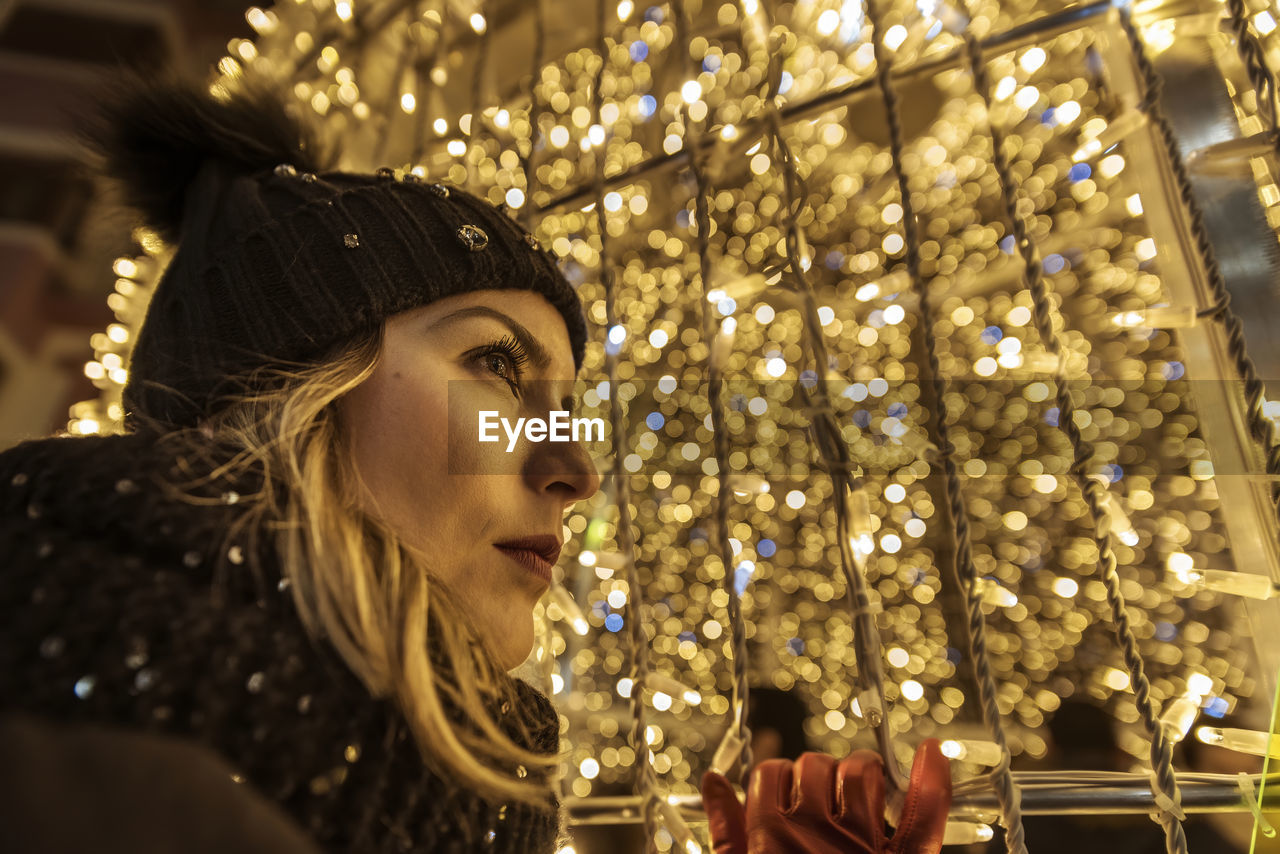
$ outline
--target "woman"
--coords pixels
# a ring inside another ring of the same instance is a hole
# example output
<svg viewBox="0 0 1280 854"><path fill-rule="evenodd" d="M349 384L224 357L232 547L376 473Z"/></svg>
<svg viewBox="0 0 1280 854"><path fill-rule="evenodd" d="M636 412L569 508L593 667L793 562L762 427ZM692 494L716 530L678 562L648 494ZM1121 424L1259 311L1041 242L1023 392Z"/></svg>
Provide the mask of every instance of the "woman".
<svg viewBox="0 0 1280 854"><path fill-rule="evenodd" d="M0 755L0 818L19 850L82 850L85 842L67 829L92 822L104 849L137 852L227 850L426 851L552 852L562 836L554 782L561 721L547 697L510 674L533 645L532 613L564 541L563 513L599 488L598 470L578 442L481 442L480 415L509 422L572 408L572 385L583 360L587 329L578 297L536 240L500 210L456 188L382 170L370 176L333 171L305 129L271 95L250 87L220 99L188 84L135 84L109 103L92 138L129 200L177 250L151 300L130 362L124 435L32 440L0 455L0 734L42 746ZM861 805L837 816L786 809L791 763L772 759L752 781L745 814L724 777L703 781L718 851L828 851L827 840L864 840L883 851L883 777L877 757L862 751L843 762L809 753L794 767L797 787ZM894 851L937 851L950 783L935 743L913 778L921 778ZM225 835L234 824L257 836L232 845Z"/></svg>
<svg viewBox="0 0 1280 854"><path fill-rule="evenodd" d="M177 250L152 299L134 351L125 393L126 435L29 441L1 455L0 702L5 713L57 724L95 724L183 736L213 748L251 788L280 803L327 851L551 851L559 828L554 787L560 720L546 696L505 673L525 660L533 644L533 607L548 587L567 508L598 490L599 474L579 442L478 443L477 412L491 410L512 421L568 407L587 338L580 301L546 252L505 213L461 190L383 171L371 176L333 172L307 132L270 95L249 88L221 101L192 85L133 85L107 107L93 137L128 199Z"/></svg>

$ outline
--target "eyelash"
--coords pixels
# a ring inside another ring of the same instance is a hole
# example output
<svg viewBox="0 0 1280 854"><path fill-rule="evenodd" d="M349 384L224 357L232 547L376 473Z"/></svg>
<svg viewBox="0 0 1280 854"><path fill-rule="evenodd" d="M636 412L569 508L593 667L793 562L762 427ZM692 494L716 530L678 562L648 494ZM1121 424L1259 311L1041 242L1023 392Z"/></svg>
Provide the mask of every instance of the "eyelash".
<svg viewBox="0 0 1280 854"><path fill-rule="evenodd" d="M512 380L504 377L513 388L518 391L519 387L519 382L523 375L521 368L528 362L529 356L520 343L513 336L509 335L501 339L493 341L488 345L477 355L477 359L487 360L496 355L500 355L506 358L510 363L515 376Z"/></svg>

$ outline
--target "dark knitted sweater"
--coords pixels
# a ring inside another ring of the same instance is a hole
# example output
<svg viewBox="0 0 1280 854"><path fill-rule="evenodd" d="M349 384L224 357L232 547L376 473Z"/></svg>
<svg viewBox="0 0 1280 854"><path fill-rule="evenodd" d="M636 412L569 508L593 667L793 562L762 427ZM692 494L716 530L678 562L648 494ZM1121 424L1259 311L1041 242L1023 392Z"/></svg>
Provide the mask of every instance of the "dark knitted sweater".
<svg viewBox="0 0 1280 854"><path fill-rule="evenodd" d="M165 497L155 483L192 463L180 452L147 436L34 439L0 454L0 709L58 722L102 724L187 737L218 752L250 786L279 805L328 852L552 852L560 829L558 811L491 803L441 777L424 763L402 716L390 701L373 699L328 645L308 639L268 547L225 542L241 483L217 482L201 488L210 506L195 506ZM521 702L498 717L507 731L537 752L554 753L558 746L559 718L548 698L522 680L514 680ZM260 581L250 570L255 558L262 568Z"/></svg>

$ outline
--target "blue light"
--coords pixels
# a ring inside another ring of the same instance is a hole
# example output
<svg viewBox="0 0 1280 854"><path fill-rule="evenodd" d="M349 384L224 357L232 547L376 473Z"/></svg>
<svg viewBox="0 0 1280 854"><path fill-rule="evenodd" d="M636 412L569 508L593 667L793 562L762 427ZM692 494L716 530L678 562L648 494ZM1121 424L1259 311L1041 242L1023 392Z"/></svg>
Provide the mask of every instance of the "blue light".
<svg viewBox="0 0 1280 854"><path fill-rule="evenodd" d="M756 550L759 556L765 558L772 557L776 552L776 543L772 540L767 538L759 541L757 545Z"/></svg>
<svg viewBox="0 0 1280 854"><path fill-rule="evenodd" d="M996 345L1004 336L1003 331L997 326L992 325L984 328L980 334L980 340L989 345Z"/></svg>
<svg viewBox="0 0 1280 854"><path fill-rule="evenodd" d="M1051 127L1057 125L1055 108L1049 106L1042 114L1040 119L1041 123Z"/></svg>
<svg viewBox="0 0 1280 854"><path fill-rule="evenodd" d="M592 613L597 616L604 617L608 615L609 611L609 607L606 601L600 600L601 601L594 602L591 607Z"/></svg>
<svg viewBox="0 0 1280 854"><path fill-rule="evenodd" d="M855 424L861 428L866 428L870 425L871 416L870 411L863 409L859 409L854 414L852 419Z"/></svg>
<svg viewBox="0 0 1280 854"><path fill-rule="evenodd" d="M1104 472L1112 483L1119 481L1123 476L1123 471L1122 467L1116 464L1109 464L1104 467Z"/></svg>
<svg viewBox="0 0 1280 854"><path fill-rule="evenodd" d="M1014 235L1010 234L1000 240L999 245L1000 249L1007 254L1012 255L1015 250L1015 240Z"/></svg>
<svg viewBox="0 0 1280 854"><path fill-rule="evenodd" d="M908 408L903 402L895 402L888 407L887 414L892 417L901 418L907 414Z"/></svg>
<svg viewBox="0 0 1280 854"><path fill-rule="evenodd" d="M706 529L699 527L694 527L690 529L689 534L690 542L699 541L706 542L708 539L708 535Z"/></svg>
<svg viewBox="0 0 1280 854"><path fill-rule="evenodd" d="M946 657L948 661L954 665L958 664L962 659L962 653L956 648L948 646L946 649Z"/></svg>
<svg viewBox="0 0 1280 854"><path fill-rule="evenodd" d="M615 633L619 631L623 628L623 619L621 615L617 614L610 614L605 620L605 627L610 631Z"/></svg>
<svg viewBox="0 0 1280 854"><path fill-rule="evenodd" d="M750 582L753 574L753 568L741 564L735 571L734 580L734 585L736 593L741 596Z"/></svg>
<svg viewBox="0 0 1280 854"><path fill-rule="evenodd" d="M665 417L659 412L650 412L646 419L646 424L650 429L655 431L661 429L665 423Z"/></svg>
<svg viewBox="0 0 1280 854"><path fill-rule="evenodd" d="M654 96L647 94L640 98L639 107L639 111L644 118L649 118L657 111L657 102Z"/></svg>
<svg viewBox="0 0 1280 854"><path fill-rule="evenodd" d="M845 256L842 252L833 249L828 252L823 263L828 269L835 270L839 269L844 260Z"/></svg>
<svg viewBox="0 0 1280 854"><path fill-rule="evenodd" d="M681 641L696 641L696 637L694 632L686 630L678 634L677 638Z"/></svg>
<svg viewBox="0 0 1280 854"><path fill-rule="evenodd" d="M644 61L648 56L649 51L647 43L642 40L637 40L630 45L629 52L631 59L636 62Z"/></svg>
<svg viewBox="0 0 1280 854"><path fill-rule="evenodd" d="M1055 406L1046 411L1044 418L1045 423L1054 427L1058 426L1059 413L1059 409Z"/></svg>
<svg viewBox="0 0 1280 854"><path fill-rule="evenodd" d="M1161 621L1156 623L1155 636L1158 640L1167 642L1175 639L1177 635L1177 627L1172 623L1165 621Z"/></svg>
<svg viewBox="0 0 1280 854"><path fill-rule="evenodd" d="M1091 168L1088 163L1075 163L1068 171L1068 177L1073 183L1087 179L1091 176Z"/></svg>
<svg viewBox="0 0 1280 854"><path fill-rule="evenodd" d="M798 637L791 637L786 643L788 650L794 655L801 655L804 651L804 642Z"/></svg>
<svg viewBox="0 0 1280 854"><path fill-rule="evenodd" d="M1229 709L1229 702L1222 697L1214 696L1209 701L1202 709L1207 716L1219 719L1223 718L1227 713Z"/></svg>
<svg viewBox="0 0 1280 854"><path fill-rule="evenodd" d="M807 369L800 374L800 381L805 388L811 389L815 387L817 378L816 373L813 371Z"/></svg>
<svg viewBox="0 0 1280 854"><path fill-rule="evenodd" d="M702 67L704 71L713 73L719 69L721 65L721 60L718 55L710 54L703 59Z"/></svg>
<svg viewBox="0 0 1280 854"><path fill-rule="evenodd" d="M662 8L658 6L652 6L647 8L644 15L644 20L660 24L664 21L664 13Z"/></svg>
<svg viewBox="0 0 1280 854"><path fill-rule="evenodd" d="M1170 361L1164 363L1161 370L1162 376L1167 380L1177 380L1182 378L1185 373L1185 366L1179 361Z"/></svg>
<svg viewBox="0 0 1280 854"><path fill-rule="evenodd" d="M778 92L780 94L785 94L791 87L793 83L793 77L790 72L782 71Z"/></svg>
<svg viewBox="0 0 1280 854"><path fill-rule="evenodd" d="M1055 274L1061 271L1066 265L1066 260L1062 255L1054 253L1045 257L1042 263L1042 267L1045 272L1051 274Z"/></svg>

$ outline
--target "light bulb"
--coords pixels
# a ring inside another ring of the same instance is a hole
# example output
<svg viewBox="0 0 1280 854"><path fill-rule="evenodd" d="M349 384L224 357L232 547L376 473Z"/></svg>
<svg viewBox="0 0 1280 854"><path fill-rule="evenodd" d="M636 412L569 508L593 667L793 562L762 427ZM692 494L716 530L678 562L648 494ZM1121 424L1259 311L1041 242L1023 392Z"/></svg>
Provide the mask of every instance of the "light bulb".
<svg viewBox="0 0 1280 854"><path fill-rule="evenodd" d="M1002 761L1003 753L998 744L989 741L977 740L963 740L949 739L941 742L940 749L944 756L959 761L965 761L992 767L998 766Z"/></svg>
<svg viewBox="0 0 1280 854"><path fill-rule="evenodd" d="M728 769L737 762L745 743L739 735L736 726L731 726L725 733L713 756L709 769L723 775L727 775Z"/></svg>
<svg viewBox="0 0 1280 854"><path fill-rule="evenodd" d="M1221 728L1202 726L1196 729L1196 737L1201 742L1252 755L1263 756L1269 754L1273 757L1280 758L1280 735L1270 735L1264 732L1233 728Z"/></svg>

